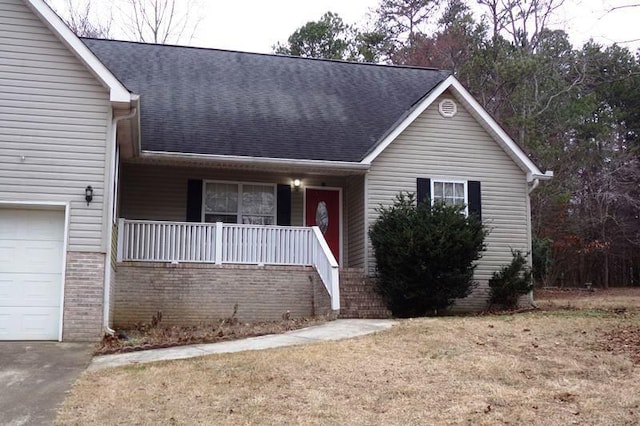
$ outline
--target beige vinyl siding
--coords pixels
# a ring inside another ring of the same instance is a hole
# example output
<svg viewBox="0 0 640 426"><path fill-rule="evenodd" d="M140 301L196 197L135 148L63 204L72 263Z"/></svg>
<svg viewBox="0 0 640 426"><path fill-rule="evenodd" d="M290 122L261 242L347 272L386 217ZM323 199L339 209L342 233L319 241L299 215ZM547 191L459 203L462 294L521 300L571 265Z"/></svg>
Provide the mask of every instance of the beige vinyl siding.
<svg viewBox="0 0 640 426"><path fill-rule="evenodd" d="M472 297L458 302L456 306L460 309L485 307L487 295L487 281L495 270L511 261L511 249L529 250L529 232L527 184L525 174L507 155L458 101L458 115L452 118L443 118L438 111L439 98L409 126L373 163L368 176L368 226L374 223L377 217L375 210L380 204L391 205L398 190L416 192L416 177L436 179L441 178L476 180L481 182L482 217L491 232L486 240L487 249L477 267L475 277L480 284ZM375 259L372 249L369 245L369 272L375 273ZM443 97L454 98L446 92Z"/></svg>
<svg viewBox="0 0 640 426"><path fill-rule="evenodd" d="M106 239L104 221L106 210L103 204L108 128L110 120L109 93L88 70L20 0L0 0L0 201L70 202L69 247L70 251L104 251ZM84 200L84 190L87 185L94 187L94 200L88 207Z"/></svg>
<svg viewBox="0 0 640 426"><path fill-rule="evenodd" d="M322 186L343 188L343 217L347 217L347 209L344 200L347 196L346 179L341 177L319 176L294 176L283 174L241 170L210 169L202 167L191 168L133 163L124 163L121 169L120 182L121 188L120 217L128 219L182 221L186 221L187 187L189 179L216 180L236 182L247 182L290 185L294 178L300 178L303 186L298 190L292 189L291 198L291 226L303 226L304 186ZM348 231L347 220L343 220L343 249L346 254L348 245L346 236Z"/></svg>
<svg viewBox="0 0 640 426"><path fill-rule="evenodd" d="M347 266L353 268L364 268L364 242L365 218L364 213L365 209L364 205L365 201L364 194L364 176L350 176L347 180L348 196L346 199L346 204L349 214L346 218L349 232L345 235L348 243L348 251L346 254Z"/></svg>

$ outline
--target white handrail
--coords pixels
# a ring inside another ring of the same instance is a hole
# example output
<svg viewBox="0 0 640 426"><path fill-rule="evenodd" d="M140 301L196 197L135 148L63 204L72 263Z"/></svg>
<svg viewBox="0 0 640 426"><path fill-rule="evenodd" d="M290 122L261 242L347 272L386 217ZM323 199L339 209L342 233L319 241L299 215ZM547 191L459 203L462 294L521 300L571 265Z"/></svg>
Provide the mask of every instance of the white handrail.
<svg viewBox="0 0 640 426"><path fill-rule="evenodd" d="M118 261L173 262L225 263L271 265L309 265L315 267L331 298L333 310L339 310L339 266L324 237L318 227L294 227L215 223L176 222L118 219Z"/></svg>
<svg viewBox="0 0 640 426"><path fill-rule="evenodd" d="M324 237L318 226L312 227L315 238L314 241L314 265L326 288L331 297L331 306L332 310L340 310L339 281L339 266Z"/></svg>

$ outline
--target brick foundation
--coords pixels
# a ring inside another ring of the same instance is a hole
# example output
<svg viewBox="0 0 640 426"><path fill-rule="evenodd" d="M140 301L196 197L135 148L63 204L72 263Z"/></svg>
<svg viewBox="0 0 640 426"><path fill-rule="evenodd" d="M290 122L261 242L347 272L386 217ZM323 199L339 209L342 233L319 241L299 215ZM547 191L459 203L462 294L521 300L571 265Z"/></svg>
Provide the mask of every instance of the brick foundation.
<svg viewBox="0 0 640 426"><path fill-rule="evenodd" d="M148 323L157 312L162 312L162 323L166 325L193 325L212 322L231 316L237 303L237 319L247 322L279 320L288 311L291 318L326 315L330 312L330 298L315 270L311 267L287 266L223 265L184 263L178 264L134 262L125 262L117 265L116 279L112 299L114 308L113 321L115 327L127 327L137 323Z"/></svg>
<svg viewBox="0 0 640 426"><path fill-rule="evenodd" d="M63 341L99 341L102 336L102 327L105 255L100 253L67 252L65 287L63 329Z"/></svg>

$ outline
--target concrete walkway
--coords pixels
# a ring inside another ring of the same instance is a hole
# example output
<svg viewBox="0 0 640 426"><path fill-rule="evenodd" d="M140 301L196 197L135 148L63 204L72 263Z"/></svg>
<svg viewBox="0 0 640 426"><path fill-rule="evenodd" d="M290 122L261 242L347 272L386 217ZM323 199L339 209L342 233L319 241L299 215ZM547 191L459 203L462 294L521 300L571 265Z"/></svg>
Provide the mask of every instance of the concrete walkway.
<svg viewBox="0 0 640 426"><path fill-rule="evenodd" d="M214 354L227 353L274 348L299 345L357 337L388 329L394 324L394 320L376 319L340 319L315 326L291 331L281 334L268 335L238 340L208 344L193 345L101 356L94 357L88 369L93 370L167 360L184 359Z"/></svg>

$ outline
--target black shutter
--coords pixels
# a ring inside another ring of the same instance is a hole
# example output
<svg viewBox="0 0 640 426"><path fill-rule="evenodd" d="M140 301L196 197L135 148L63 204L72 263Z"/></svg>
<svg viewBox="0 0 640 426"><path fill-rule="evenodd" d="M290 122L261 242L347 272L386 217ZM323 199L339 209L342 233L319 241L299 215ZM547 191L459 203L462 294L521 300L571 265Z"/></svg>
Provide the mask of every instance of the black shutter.
<svg viewBox="0 0 640 426"><path fill-rule="evenodd" d="M477 217L478 220L482 221L481 202L481 185L480 181L468 181L468 207L469 215L473 215Z"/></svg>
<svg viewBox="0 0 640 426"><path fill-rule="evenodd" d="M202 222L202 206L203 184L202 180L189 179L188 182L187 195L186 221L190 222Z"/></svg>
<svg viewBox="0 0 640 426"><path fill-rule="evenodd" d="M431 186L429 178L417 178L417 203L420 204L425 201L429 202L431 198Z"/></svg>
<svg viewBox="0 0 640 426"><path fill-rule="evenodd" d="M291 226L291 189L290 185L282 184L277 184L277 225L286 226Z"/></svg>

